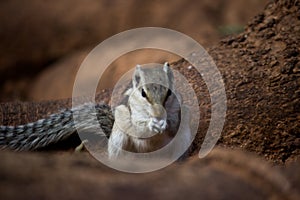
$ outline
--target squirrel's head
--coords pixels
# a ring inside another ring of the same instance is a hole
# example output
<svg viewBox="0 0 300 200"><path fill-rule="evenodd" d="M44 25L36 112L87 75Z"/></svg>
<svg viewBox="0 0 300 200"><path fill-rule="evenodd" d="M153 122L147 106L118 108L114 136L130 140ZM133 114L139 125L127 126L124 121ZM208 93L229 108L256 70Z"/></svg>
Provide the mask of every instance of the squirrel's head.
<svg viewBox="0 0 300 200"><path fill-rule="evenodd" d="M133 120L137 123L143 123L148 122L149 129L159 133L165 131L167 124L166 120L167 118L167 114L165 109L165 105L168 100L174 96L173 92L174 88L174 78L173 73L168 63L165 63L163 67L159 66L153 67L142 67L137 64L135 71L133 75L132 82L133 87L130 93L129 98L129 105L132 111L132 115Z"/></svg>

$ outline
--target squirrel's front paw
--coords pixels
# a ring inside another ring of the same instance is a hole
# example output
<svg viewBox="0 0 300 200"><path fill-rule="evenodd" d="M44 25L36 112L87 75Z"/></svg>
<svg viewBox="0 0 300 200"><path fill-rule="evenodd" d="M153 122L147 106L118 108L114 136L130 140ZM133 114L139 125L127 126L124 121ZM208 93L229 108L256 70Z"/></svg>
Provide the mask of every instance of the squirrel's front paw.
<svg viewBox="0 0 300 200"><path fill-rule="evenodd" d="M161 133L166 129L167 125L167 124L166 120L162 119L160 120L156 118L151 118L149 124L148 123L150 131L153 131L157 133Z"/></svg>

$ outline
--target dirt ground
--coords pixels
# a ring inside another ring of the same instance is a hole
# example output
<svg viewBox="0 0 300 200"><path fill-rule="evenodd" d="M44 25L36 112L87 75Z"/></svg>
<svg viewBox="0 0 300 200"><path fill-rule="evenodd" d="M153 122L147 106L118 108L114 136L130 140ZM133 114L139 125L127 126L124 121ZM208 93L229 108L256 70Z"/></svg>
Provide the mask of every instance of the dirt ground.
<svg viewBox="0 0 300 200"><path fill-rule="evenodd" d="M175 163L162 170L147 174L140 175L123 173L112 170L97 162L86 153L75 154L70 150L27 152L18 153L9 151L1 151L0 178L0 195L5 199L16 199L22 197L33 199L81 198L88 197L92 199L101 198L117 199L121 196L125 198L166 199L198 198L212 199L299 199L300 179L299 175L300 141L300 87L300 63L299 59L300 49L300 2L296 0L280 0L272 1L254 17L248 21L244 31L238 34L226 37L207 49L219 69L225 84L227 99L227 113L224 128L216 149L201 161L197 156L210 121L211 109L211 104L207 86L201 77L187 61L181 59L172 63L172 67L186 76L193 87L199 99L201 118L198 133L190 151L191 156L185 163ZM39 119L70 105L70 100L55 101L35 103L7 103L0 106L1 113L0 120L1 124L8 125L22 124ZM69 141L65 141L64 145L69 142L73 148L80 142L74 137ZM109 91L103 91L100 96L109 100ZM24 194L16 193L15 190L25 190ZM188 7L182 7L183 11L190 11Z"/></svg>
<svg viewBox="0 0 300 200"><path fill-rule="evenodd" d="M263 9L266 4L267 0L253 0L249 1L231 0L218 0L214 1L204 0L199 1L185 0L147 1L131 0L117 0L113 1L105 0L98 1L94 0L88 0L83 4L78 0L71 1L65 0L46 2L35 0L23 2L16 0L6 0L0 2L0 86L1 92L0 101L29 100L43 100L67 98L71 96L74 79L78 68L88 52L102 41L113 35L126 30L139 27L150 26L169 28L185 33L196 40L206 48L214 44L227 34L241 32L249 19ZM141 52L136 55L115 62L110 68L110 73L114 74L116 81L121 73L132 67L137 63L152 62L161 62L167 60L171 62L178 60L161 52L155 53ZM111 78L103 84L103 88L112 86ZM181 13L181 9L187 10Z"/></svg>
<svg viewBox="0 0 300 200"><path fill-rule="evenodd" d="M245 32L233 37L226 38L213 48L209 49L209 53L214 59L222 75L225 82L228 109L222 137L219 141L220 144L228 147L237 147L255 152L269 160L276 163L284 163L299 159L300 151L300 125L299 121L300 117L299 80L299 54L300 50L299 46L300 36L299 3L297 0L296 6L287 6L283 3L275 6L270 4L264 12L258 15L248 23ZM190 75L194 77L193 82L201 88L205 88L205 84L199 84L202 80L196 81L197 77Z"/></svg>

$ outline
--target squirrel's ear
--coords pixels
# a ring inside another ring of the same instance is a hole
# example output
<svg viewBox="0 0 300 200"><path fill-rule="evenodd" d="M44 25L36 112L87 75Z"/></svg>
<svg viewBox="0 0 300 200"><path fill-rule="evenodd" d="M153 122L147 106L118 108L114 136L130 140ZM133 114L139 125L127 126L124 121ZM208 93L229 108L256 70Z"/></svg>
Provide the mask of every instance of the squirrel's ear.
<svg viewBox="0 0 300 200"><path fill-rule="evenodd" d="M172 83L174 78L173 72L170 68L170 66L168 62L165 62L163 68L163 69L167 74L169 78L171 81Z"/></svg>
<svg viewBox="0 0 300 200"><path fill-rule="evenodd" d="M165 62L163 68L164 71L168 73L169 72L169 68L170 66L168 62Z"/></svg>
<svg viewBox="0 0 300 200"><path fill-rule="evenodd" d="M134 89L135 88L137 87L140 82L141 76L141 67L140 65L136 65L136 66L133 76L132 81Z"/></svg>

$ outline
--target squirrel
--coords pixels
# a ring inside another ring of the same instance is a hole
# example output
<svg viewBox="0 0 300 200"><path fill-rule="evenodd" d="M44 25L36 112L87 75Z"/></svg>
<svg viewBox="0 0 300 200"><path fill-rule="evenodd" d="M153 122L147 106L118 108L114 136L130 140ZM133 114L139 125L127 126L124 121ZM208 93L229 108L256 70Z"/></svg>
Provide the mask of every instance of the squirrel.
<svg viewBox="0 0 300 200"><path fill-rule="evenodd" d="M149 67L143 67L137 65L133 74L132 81L132 87L125 92L126 100L124 104L120 105L115 108L115 120L111 134L108 143L108 154L110 159L115 159L125 154L123 150L138 153L146 153L158 150L168 144L175 136L177 131L180 138L178 142L174 145L176 149L170 150L184 153L191 141L191 134L189 124L189 113L186 109L185 115L185 119L181 119L181 97L175 89L173 72L170 68L169 63L166 62L163 66ZM178 132L179 128L181 120L183 125L182 130Z"/></svg>
<svg viewBox="0 0 300 200"><path fill-rule="evenodd" d="M190 143L191 137L189 123L189 117L181 118L181 97L176 91L174 85L174 75L167 62L162 66L148 68L137 65L132 80L132 87L125 92L123 104L116 107L113 116L110 106L103 104L97 104L89 103L70 109L63 110L59 113L50 115L48 118L39 120L35 122L17 126L0 126L0 148L8 148L18 150L33 150L41 148L57 142L69 137L79 129L89 131L93 131L93 122L90 115L96 115L104 132L108 138L108 154L109 158L117 158L122 155L122 150L139 153L151 152L160 149L171 141L175 136L179 128L180 122L183 122L183 132L180 136L179 142L175 144L176 150L185 151ZM79 112L82 120L75 126L73 116L73 112ZM188 117L189 112L186 112Z"/></svg>

